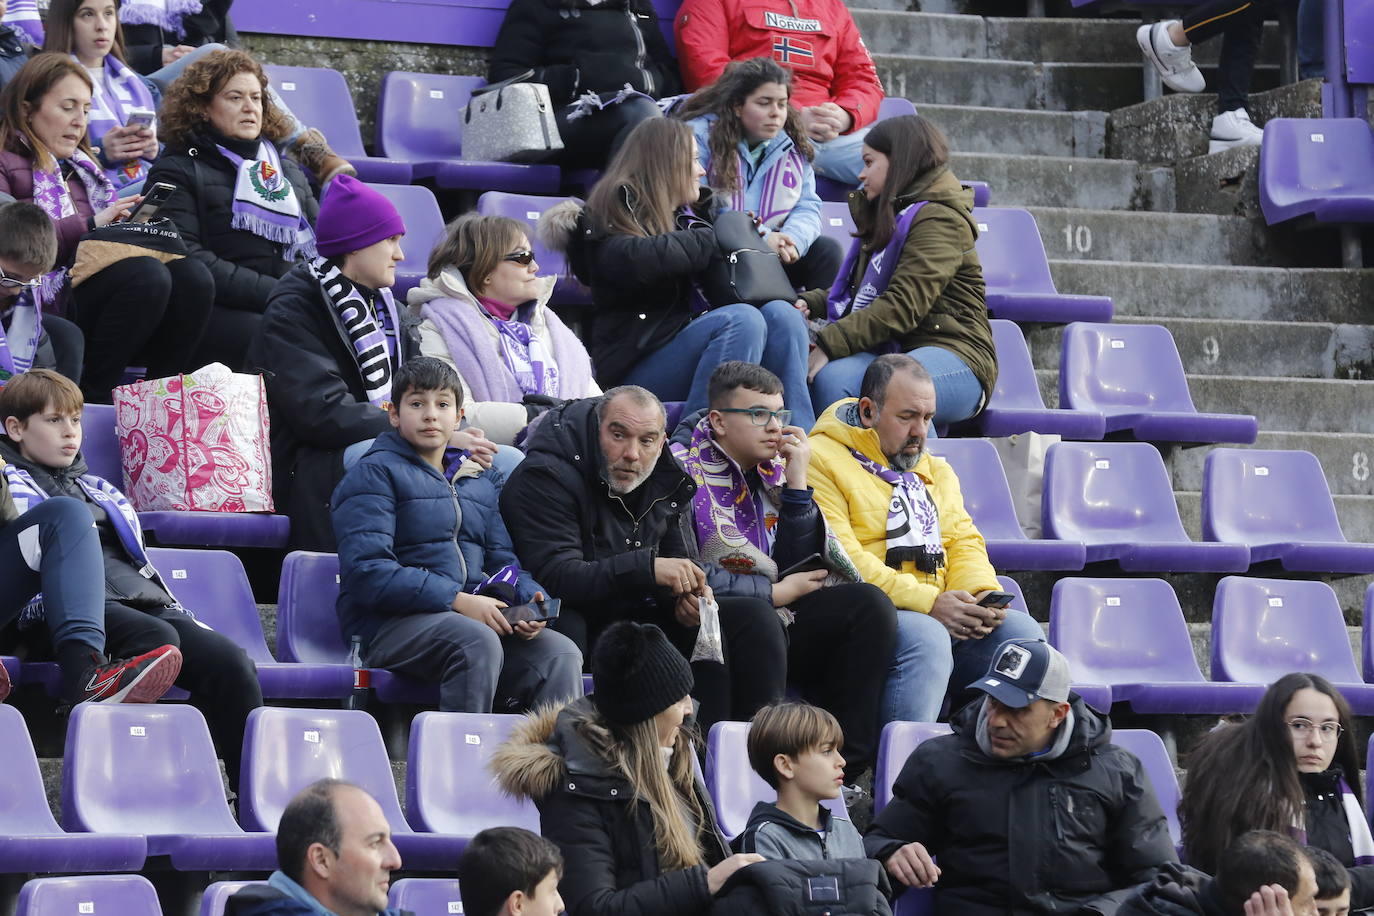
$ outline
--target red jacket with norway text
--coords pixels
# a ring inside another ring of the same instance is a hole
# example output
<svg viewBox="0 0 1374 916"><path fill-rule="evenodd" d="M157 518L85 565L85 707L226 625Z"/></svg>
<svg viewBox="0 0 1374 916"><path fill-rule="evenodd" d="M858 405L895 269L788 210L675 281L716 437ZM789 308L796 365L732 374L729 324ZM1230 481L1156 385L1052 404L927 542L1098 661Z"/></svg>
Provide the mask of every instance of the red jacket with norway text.
<svg viewBox="0 0 1374 916"><path fill-rule="evenodd" d="M847 7L841 0L685 0L676 16L674 29L680 65L689 92L714 82L729 62L767 55L794 72L792 103L799 108L833 101L853 117L852 131L874 122L884 92L873 63Z"/></svg>

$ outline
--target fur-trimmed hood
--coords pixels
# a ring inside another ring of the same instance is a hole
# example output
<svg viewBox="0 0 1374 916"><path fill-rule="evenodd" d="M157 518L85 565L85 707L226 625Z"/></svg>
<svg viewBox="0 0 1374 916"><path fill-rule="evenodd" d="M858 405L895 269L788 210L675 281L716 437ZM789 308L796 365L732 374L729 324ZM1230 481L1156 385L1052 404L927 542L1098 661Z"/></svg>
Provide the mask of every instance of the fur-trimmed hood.
<svg viewBox="0 0 1374 916"><path fill-rule="evenodd" d="M598 749L607 747L612 739L605 728L594 721L594 707L589 697L583 697L561 706L549 706L527 715L495 753L489 764L503 792L513 797L530 799L538 803L566 781L570 792L629 802L633 795L627 779L610 768Z"/></svg>
<svg viewBox="0 0 1374 916"><path fill-rule="evenodd" d="M536 226L536 236L541 243L552 250L566 253L569 249L571 238L578 230L577 223L584 206L583 202L575 198L569 198L554 205L541 215Z"/></svg>

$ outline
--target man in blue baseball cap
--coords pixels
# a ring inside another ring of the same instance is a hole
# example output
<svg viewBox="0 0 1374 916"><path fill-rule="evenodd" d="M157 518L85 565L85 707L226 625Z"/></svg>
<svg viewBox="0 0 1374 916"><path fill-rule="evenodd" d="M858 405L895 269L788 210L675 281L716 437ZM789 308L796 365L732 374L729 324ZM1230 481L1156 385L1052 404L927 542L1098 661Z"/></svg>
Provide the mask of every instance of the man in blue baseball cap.
<svg viewBox="0 0 1374 916"><path fill-rule="evenodd" d="M1177 858L1164 814L1138 758L1111 743L1111 722L1070 691L1070 670L1066 658L1042 639L1012 639L999 646L984 677L967 686L984 694L951 717L952 734L924 741L912 754L893 784L893 801L878 815L864 838L867 855L883 862L893 880L907 886L935 888L935 913L974 916L1062 912L1114 915L1123 898Z"/></svg>

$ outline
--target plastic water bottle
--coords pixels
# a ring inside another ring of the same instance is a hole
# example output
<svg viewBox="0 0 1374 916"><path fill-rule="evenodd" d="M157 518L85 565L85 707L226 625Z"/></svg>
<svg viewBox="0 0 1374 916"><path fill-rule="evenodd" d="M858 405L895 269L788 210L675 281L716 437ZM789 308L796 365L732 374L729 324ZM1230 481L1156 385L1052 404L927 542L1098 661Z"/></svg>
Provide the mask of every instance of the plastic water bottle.
<svg viewBox="0 0 1374 916"><path fill-rule="evenodd" d="M346 709L365 709L370 685L370 673L363 665L361 655L361 636L354 635L351 640L348 662L353 669L353 687L351 693L346 702Z"/></svg>

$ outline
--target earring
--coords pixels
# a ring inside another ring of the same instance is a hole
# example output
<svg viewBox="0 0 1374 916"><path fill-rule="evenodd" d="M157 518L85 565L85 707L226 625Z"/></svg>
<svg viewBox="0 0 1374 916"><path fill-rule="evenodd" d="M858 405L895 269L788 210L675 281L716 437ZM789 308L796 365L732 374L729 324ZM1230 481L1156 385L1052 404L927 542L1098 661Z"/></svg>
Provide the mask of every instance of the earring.
<svg viewBox="0 0 1374 916"><path fill-rule="evenodd" d="M489 275L485 280L483 285L484 287L489 285L492 283L493 277Z"/></svg>

